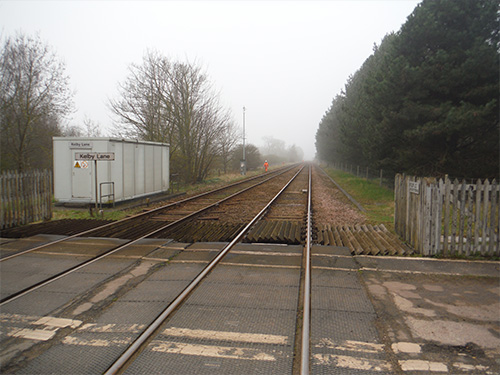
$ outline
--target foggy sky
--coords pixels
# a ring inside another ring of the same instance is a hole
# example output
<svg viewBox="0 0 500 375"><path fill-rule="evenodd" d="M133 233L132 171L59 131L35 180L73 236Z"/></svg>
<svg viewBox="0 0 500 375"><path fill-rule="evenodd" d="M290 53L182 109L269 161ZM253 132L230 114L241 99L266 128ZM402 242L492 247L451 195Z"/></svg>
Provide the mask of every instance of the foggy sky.
<svg viewBox="0 0 500 375"><path fill-rule="evenodd" d="M32 35L38 33L43 41L49 44L66 65L66 73L70 76L77 111L69 122L74 125L82 125L84 116L100 123L107 136L113 117L107 106L108 98L118 98L117 84L125 80L130 63L140 63L147 50L155 50L174 60L194 62L204 67L220 97L224 106L230 108L237 125L242 126L242 107L246 107L246 142L260 146L264 144L262 137L273 137L302 148L307 160L315 156L315 134L320 121L336 94L340 93L350 75L355 72L387 33L398 30L419 2L410 0L321 1L143 1L0 1L0 34L2 41L19 31Z"/></svg>

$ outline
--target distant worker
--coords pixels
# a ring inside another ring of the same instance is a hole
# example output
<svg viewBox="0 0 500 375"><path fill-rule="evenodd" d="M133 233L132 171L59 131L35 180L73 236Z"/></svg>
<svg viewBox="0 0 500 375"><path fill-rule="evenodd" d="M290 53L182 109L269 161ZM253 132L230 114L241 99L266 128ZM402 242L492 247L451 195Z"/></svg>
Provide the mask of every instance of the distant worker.
<svg viewBox="0 0 500 375"><path fill-rule="evenodd" d="M264 163L265 172L269 171L268 170L268 167L269 165L266 159Z"/></svg>

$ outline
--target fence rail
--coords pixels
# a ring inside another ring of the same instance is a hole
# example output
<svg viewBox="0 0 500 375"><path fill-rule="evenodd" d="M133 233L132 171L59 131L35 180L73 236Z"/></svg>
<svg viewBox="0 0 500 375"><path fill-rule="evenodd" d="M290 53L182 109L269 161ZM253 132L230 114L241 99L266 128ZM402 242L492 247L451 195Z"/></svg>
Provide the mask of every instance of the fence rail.
<svg viewBox="0 0 500 375"><path fill-rule="evenodd" d="M420 178L398 174L395 178L395 230L402 238L408 242L420 253L424 255L477 255L500 256L499 234L500 230L499 210L500 206L500 187L496 180L477 180L475 184L471 184L448 179Z"/></svg>
<svg viewBox="0 0 500 375"><path fill-rule="evenodd" d="M9 171L3 172L0 176L0 225L2 229L22 225L41 220L50 220L52 216L52 173L48 170L36 170L25 172Z"/></svg>
<svg viewBox="0 0 500 375"><path fill-rule="evenodd" d="M367 167L351 164L339 162L328 162L327 164L328 166L357 176L357 177L364 178L367 180L377 180L380 186L384 186L393 189L394 175L387 172L385 172L381 169L375 169Z"/></svg>

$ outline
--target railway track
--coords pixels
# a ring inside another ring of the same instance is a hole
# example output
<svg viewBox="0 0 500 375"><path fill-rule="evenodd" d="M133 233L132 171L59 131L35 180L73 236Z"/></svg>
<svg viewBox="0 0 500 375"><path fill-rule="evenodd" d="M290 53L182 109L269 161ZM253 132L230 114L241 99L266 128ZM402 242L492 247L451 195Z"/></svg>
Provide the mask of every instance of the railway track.
<svg viewBox="0 0 500 375"><path fill-rule="evenodd" d="M169 204L117 222L108 223L101 226L38 246L3 257L0 260L3 263L17 257L43 249L47 249L73 238L80 237L84 234L97 237L124 238L130 240L120 245L111 248L93 257L75 265L6 295L2 291L0 301L1 306L77 271L100 260L123 250L148 237L155 237L169 238L164 236L180 228L181 233L193 231L192 220L214 207L218 207L223 203L237 199L236 203L241 205L245 197L241 197L262 184L267 183L266 189L253 194L252 204L247 211L247 216L241 215L244 220L254 210L265 204L262 200L282 185L283 179L287 180L288 175L296 172L298 167L285 169L264 178L254 179L205 193L177 202ZM260 199L260 205L255 203Z"/></svg>
<svg viewBox="0 0 500 375"><path fill-rule="evenodd" d="M133 240L164 225L164 229L149 236L155 238L168 238L180 242L228 242L236 232L244 226L245 220L244 214L253 208L247 204L252 203L257 199L249 193L226 203L219 202L219 200L230 195L238 189L243 190L245 187L271 177L271 173L265 176L260 176L209 192L168 204L116 222L107 222L88 220L64 220L11 229L2 232L2 237L25 237L41 234L65 235L53 244L85 236L118 238ZM314 211L313 242L322 245L344 246L349 248L353 254L378 255L407 255L413 251L403 244L383 225L370 225L360 221L344 220L345 213L353 209L348 202L341 207L342 211L334 223L316 214L321 207L315 204ZM298 244L302 243L305 229L304 213L299 210L306 196L300 189L296 189L291 193L287 193L265 219L256 224L242 241L248 243L267 243ZM174 225L176 219L188 220L185 216L199 210L208 209L212 206L209 213L201 214L196 219L190 220L190 226ZM41 246L17 252L0 253L0 262L27 252L46 248L52 243L46 243ZM331 179L322 172L318 172L314 167L313 174L316 184L323 185ZM272 173L281 173L282 169ZM321 209L329 211L329 207Z"/></svg>
<svg viewBox="0 0 500 375"><path fill-rule="evenodd" d="M37 299L50 299L64 285L71 285L69 280L84 277L87 285L64 302L48 302L49 307L42 306L42 318L34 323L56 320L61 327L47 343L35 344L17 355L13 355L1 366L2 373L36 373L49 366L55 355L73 345L91 348L111 348L110 353L90 352L61 365L61 373L73 372L82 365L87 372L108 374L129 373L245 373L254 372L308 374L311 369L311 271L313 258L329 260L330 255L310 254L315 239L321 233L323 242L328 236L318 231L313 222L314 213L311 196L318 181L312 178L312 167L308 166L286 171L257 185L225 193L219 191L202 196L203 201L176 202L168 206L173 210L156 209L143 216L131 227L132 219L90 230L93 235L90 239L77 234L66 240L36 247L37 251L21 252L15 257L2 259L1 266L38 261L61 251L61 255L73 247L84 245L86 241L99 241L106 233L107 243L93 255L69 268L65 266L53 276L34 282L32 277L26 282L27 286L8 291L2 297L0 319L15 320L26 315ZM2 338L3 353L14 353L26 328ZM117 262L126 264L108 276L93 281L86 275L98 275L95 270L105 267L117 267ZM192 242L196 235L199 242L207 238L225 238L222 242L200 245L178 242L184 238ZM227 367L226 359L237 361L238 369ZM186 368L185 361L193 358L204 363L192 363ZM107 339L88 339L102 333ZM256 322L247 310L260 316ZM142 229L148 227L150 231L140 237ZM140 304L145 295L153 299ZM158 369L159 362L169 367ZM25 358L33 358L26 366ZM211 230L202 233L203 226ZM119 325L120 321L134 324ZM109 249L109 242L117 245ZM50 262L47 269L55 269Z"/></svg>
<svg viewBox="0 0 500 375"><path fill-rule="evenodd" d="M85 230L75 230L75 224L68 220L64 220L57 224L51 223L24 228L17 228L2 231L2 237L23 237L29 234L47 233L52 234L60 234L68 236L45 244L1 257L0 262L34 251L54 245L75 238L85 236L121 238L132 240L144 238L171 227L205 211L252 188L260 185L289 171L296 167L292 166L274 171L265 175L261 175L228 185L220 188L167 204L115 222L87 221L77 223Z"/></svg>
<svg viewBox="0 0 500 375"><path fill-rule="evenodd" d="M119 373L130 364L130 360L139 354L151 340L165 322L172 314L188 297L193 291L221 260L247 233L252 226L262 217L271 206L283 193L286 189L296 178L300 173L300 169L292 178L250 221L234 238L231 242L224 247L217 255L198 275L159 315L138 337L106 371L104 375L111 375ZM308 345L309 337L309 332L307 328L302 331L302 345L307 346L301 353L305 353L307 357L301 361L301 374L309 374L309 349ZM304 314L308 319L310 307L309 304L310 297L309 292L305 292L305 297L307 308L304 309ZM310 273L306 273L306 284L305 288L310 288ZM305 317L302 326L310 326ZM308 176L310 182L311 177L310 166ZM305 253L310 257L310 250ZM310 262L306 261L306 262L310 269ZM310 205L307 208L310 213ZM309 247L310 242L309 239L307 242Z"/></svg>
<svg viewBox="0 0 500 375"><path fill-rule="evenodd" d="M289 193L285 193L287 189L294 181L300 185L304 185L303 168L295 168L293 178L287 177L288 182L283 187L283 181L271 181L266 193L252 193L252 199L243 216L253 215L252 219L248 220L244 228L237 233L229 244L222 249L215 257L179 295L167 307L149 327L145 329L132 346L124 352L126 360L120 359L108 369L106 373L116 373L134 354L149 338L172 312L176 310L185 298L196 288L198 284L217 264L255 225L267 212L276 200L283 201ZM144 236L128 242L78 265L57 274L48 279L42 281L4 297L0 304L3 308L16 301L51 284L68 276L115 253L125 249L144 239ZM195 210L196 214L214 215L214 213L205 213L207 210ZM231 204L231 200L240 194L234 194L224 202ZM177 222L178 220L172 221L171 217L165 219L160 220L168 223ZM164 215L159 209L154 217L157 221L159 214ZM273 192L273 198L269 201L269 191ZM30 252L22 255L29 256L34 254ZM154 229L157 233L165 229ZM219 200L215 207L221 207ZM222 210L215 214L220 214L226 212ZM188 215L193 216L193 209ZM9 370L7 366L2 370ZM267 201L263 206L262 201ZM238 205L243 204L239 200ZM308 174L310 180L310 169ZM272 215L268 218L273 219ZM298 182L295 180L303 180ZM250 193L250 189L246 193ZM202 217L200 220L206 219Z"/></svg>

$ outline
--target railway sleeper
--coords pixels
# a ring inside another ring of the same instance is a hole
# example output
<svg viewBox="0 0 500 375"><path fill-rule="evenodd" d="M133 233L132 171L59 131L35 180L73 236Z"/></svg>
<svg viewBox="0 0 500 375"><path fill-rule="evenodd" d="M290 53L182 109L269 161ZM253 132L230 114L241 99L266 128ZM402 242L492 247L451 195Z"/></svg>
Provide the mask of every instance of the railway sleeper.
<svg viewBox="0 0 500 375"><path fill-rule="evenodd" d="M68 236L74 234L113 222L113 220L74 219L62 219L48 222L27 225L18 227L3 229L1 236L4 238L23 238L33 236L39 234L68 235Z"/></svg>
<svg viewBox="0 0 500 375"><path fill-rule="evenodd" d="M407 255L412 253L412 250L386 229L384 225L376 226L369 225L339 226L338 227L328 224L315 228L315 242L322 245L339 246L348 246L353 254L378 255Z"/></svg>
<svg viewBox="0 0 500 375"><path fill-rule="evenodd" d="M251 229L244 242L276 243L295 244L300 243L300 236L298 240L296 235L297 231L300 233L300 222L278 221L261 221Z"/></svg>

